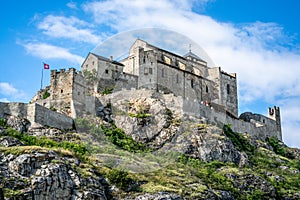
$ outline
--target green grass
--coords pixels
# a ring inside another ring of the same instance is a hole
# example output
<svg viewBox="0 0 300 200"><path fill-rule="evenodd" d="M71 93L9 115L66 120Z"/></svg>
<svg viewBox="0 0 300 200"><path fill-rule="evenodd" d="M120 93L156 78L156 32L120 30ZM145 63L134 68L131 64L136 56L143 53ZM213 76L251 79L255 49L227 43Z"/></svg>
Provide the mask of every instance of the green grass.
<svg viewBox="0 0 300 200"><path fill-rule="evenodd" d="M65 141L61 142L60 143L46 137L41 137L31 136L25 133L21 133L17 131L12 128L7 128L6 131L6 135L17 139L21 141L24 145L31 146L37 146L51 148L61 148L66 149L72 151L76 154L82 156L86 155L88 153L87 149L83 143L77 143Z"/></svg>

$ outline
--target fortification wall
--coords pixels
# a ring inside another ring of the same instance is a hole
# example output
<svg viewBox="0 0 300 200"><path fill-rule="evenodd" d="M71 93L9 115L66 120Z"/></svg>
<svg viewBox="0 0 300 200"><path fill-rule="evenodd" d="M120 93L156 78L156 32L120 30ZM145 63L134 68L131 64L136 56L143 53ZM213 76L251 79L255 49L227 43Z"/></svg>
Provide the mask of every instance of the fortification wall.
<svg viewBox="0 0 300 200"><path fill-rule="evenodd" d="M230 124L233 131L241 133L248 133L258 137L264 139L268 137L276 136L279 140L282 140L281 132L277 128L276 121L264 116L260 115L261 121L257 121L252 119L247 122L236 118L227 113L224 106L211 105L215 107L213 107L204 103L200 103L196 100L189 100L180 96L176 96L173 94L164 94L158 93L153 90L127 90L125 91L121 91L111 94L100 97L99 99L102 104L112 103L113 104L118 101L122 99L145 98L156 97L164 100L165 104L169 108L173 111L175 115L180 116L193 116L199 118L200 123L211 124L223 128L223 125Z"/></svg>
<svg viewBox="0 0 300 200"><path fill-rule="evenodd" d="M31 126L39 125L51 127L60 129L65 130L74 128L73 127L73 120L72 118L54 111L52 111L47 108L35 103L34 104L20 103L4 103L0 102L0 118L6 118L8 115L15 116L22 118L25 118L29 120L31 124Z"/></svg>
<svg viewBox="0 0 300 200"><path fill-rule="evenodd" d="M38 104L30 104L29 106L28 104L28 109L35 112L29 112L34 115L32 116L28 116L28 119L33 119L34 121L32 122L40 124L44 126L47 126L64 130L71 129L73 128L73 120L72 118L60 113L53 111L50 110Z"/></svg>
<svg viewBox="0 0 300 200"><path fill-rule="evenodd" d="M226 124L230 124L233 131L241 133L248 133L263 139L267 137L271 137L276 136L280 140L282 140L282 136L280 131L278 130L276 125L276 121L270 119L264 116L261 116L263 123L253 120L248 121L250 122L240 120L230 116L227 114L225 109L221 107L217 108L211 107L211 106L199 103L196 101L189 101L183 100L183 112L184 114L197 117L203 120L203 124L204 123L215 125L221 128Z"/></svg>

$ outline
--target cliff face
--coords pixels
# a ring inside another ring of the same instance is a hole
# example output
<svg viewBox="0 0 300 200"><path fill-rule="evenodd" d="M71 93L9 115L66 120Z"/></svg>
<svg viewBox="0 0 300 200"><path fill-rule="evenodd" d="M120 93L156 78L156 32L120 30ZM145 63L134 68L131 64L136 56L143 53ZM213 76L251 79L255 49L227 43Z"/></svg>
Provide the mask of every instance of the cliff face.
<svg viewBox="0 0 300 200"><path fill-rule="evenodd" d="M0 119L0 174L1 180L0 199L300 199L300 172L299 149L290 149L274 137L263 141L245 134L234 133L228 124L222 129L212 125L206 124L204 119L184 115L176 107L176 103L163 98L151 96L146 96L138 98L126 98L113 100L100 106L97 113L98 117L87 116L84 118L75 120L77 130L65 131L49 127L29 127L28 120L14 116L8 116L4 119Z"/></svg>

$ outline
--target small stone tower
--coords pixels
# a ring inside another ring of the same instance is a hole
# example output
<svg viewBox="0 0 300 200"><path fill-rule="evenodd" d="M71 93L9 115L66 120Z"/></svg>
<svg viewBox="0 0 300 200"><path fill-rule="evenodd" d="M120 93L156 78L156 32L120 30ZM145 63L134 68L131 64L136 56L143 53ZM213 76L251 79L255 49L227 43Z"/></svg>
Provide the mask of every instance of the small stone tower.
<svg viewBox="0 0 300 200"><path fill-rule="evenodd" d="M269 106L268 113L268 117L272 119L276 122L277 131L278 135L277 133L277 138L281 140L282 142L282 133L281 126L280 111L279 107L275 106L273 107L275 108L270 108Z"/></svg>

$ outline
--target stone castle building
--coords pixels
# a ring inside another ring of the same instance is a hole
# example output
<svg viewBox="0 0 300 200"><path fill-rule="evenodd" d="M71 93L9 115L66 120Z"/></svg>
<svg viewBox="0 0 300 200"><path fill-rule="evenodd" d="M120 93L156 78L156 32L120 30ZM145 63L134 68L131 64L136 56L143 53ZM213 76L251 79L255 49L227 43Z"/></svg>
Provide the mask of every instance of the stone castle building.
<svg viewBox="0 0 300 200"><path fill-rule="evenodd" d="M185 56L180 56L152 45L138 38L130 48L128 57L118 62L113 60L113 58L106 58L90 52L81 66L81 71L76 71L73 67L68 70L62 69L60 71L52 70L51 75L50 85L38 92L32 101L59 112L74 118L82 116L85 113L95 114L103 95L111 92L139 90L143 89L158 92L164 94L172 94L176 97L182 98L187 106L188 113L198 116L200 112L208 119L215 117L222 123L226 124L230 122L235 130L241 132L258 132L263 131L264 134L276 135L278 139L282 139L280 116L279 107L269 108L269 116L267 117L258 114L244 113L238 117L237 77L235 73L229 73L225 72L219 67L210 68L204 60L190 51ZM205 112L204 106L209 107L212 111Z"/></svg>

